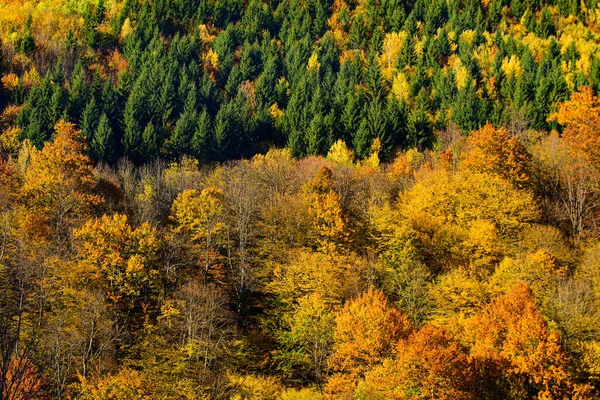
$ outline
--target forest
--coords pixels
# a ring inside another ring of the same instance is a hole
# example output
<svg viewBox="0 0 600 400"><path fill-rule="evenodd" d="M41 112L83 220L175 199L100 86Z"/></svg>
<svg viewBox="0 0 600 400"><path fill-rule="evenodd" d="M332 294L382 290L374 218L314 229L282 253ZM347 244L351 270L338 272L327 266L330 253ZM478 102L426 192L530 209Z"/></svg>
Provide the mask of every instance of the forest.
<svg viewBox="0 0 600 400"><path fill-rule="evenodd" d="M0 0L0 400L157 400L600 399L600 3L595 0Z"/></svg>

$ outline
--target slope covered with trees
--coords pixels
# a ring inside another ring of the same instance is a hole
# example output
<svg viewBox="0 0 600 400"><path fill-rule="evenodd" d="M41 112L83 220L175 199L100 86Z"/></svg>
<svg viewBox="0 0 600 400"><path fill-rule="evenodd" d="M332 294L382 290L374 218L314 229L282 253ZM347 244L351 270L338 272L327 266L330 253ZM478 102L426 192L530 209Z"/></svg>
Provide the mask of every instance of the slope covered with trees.
<svg viewBox="0 0 600 400"><path fill-rule="evenodd" d="M600 84L600 8L595 1L420 1L173 1L26 2L10 0L0 6L0 399L37 399L592 399L600 397Z"/></svg>

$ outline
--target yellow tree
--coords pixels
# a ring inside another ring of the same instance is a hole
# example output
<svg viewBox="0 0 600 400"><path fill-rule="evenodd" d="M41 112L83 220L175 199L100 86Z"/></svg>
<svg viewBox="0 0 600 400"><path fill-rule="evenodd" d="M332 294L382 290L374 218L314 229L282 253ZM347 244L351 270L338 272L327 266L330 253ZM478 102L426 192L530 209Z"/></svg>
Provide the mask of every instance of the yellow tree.
<svg viewBox="0 0 600 400"><path fill-rule="evenodd" d="M206 188L200 192L196 190L186 190L177 197L173 203L172 208L172 217L178 225L175 229L178 232L185 232L189 234L192 241L198 243L202 242L204 249L204 270L205 276L208 275L211 264L211 253L214 249L217 234L224 229L223 214L224 210L223 201L223 194L219 189L211 188Z"/></svg>
<svg viewBox="0 0 600 400"><path fill-rule="evenodd" d="M403 194L400 212L421 242L426 264L436 272L447 271L458 266L471 267L476 274L489 274L496 263L500 261L507 245L515 241L528 224L536 221L539 215L538 208L531 193L517 189L509 182L498 175L485 173L449 174L444 171L434 171L423 175L411 189Z"/></svg>
<svg viewBox="0 0 600 400"><path fill-rule="evenodd" d="M288 374L293 376L295 372L302 378L312 378L320 385L326 372L327 360L333 341L334 315L331 305L327 304L323 294L315 292L299 299L297 304L291 312L285 314L283 319L286 329L279 334L277 339L283 348L276 355L280 367Z"/></svg>
<svg viewBox="0 0 600 400"><path fill-rule="evenodd" d="M120 317L127 317L133 311L139 311L150 304L160 286L159 255L161 242L155 229L146 223L134 228L129 224L127 216L116 214L112 216L106 215L99 219L90 220L80 228L74 231L75 238L79 240L78 251L81 260L76 271L76 275L79 282L95 285L103 290L106 296L115 306L116 310Z"/></svg>
<svg viewBox="0 0 600 400"><path fill-rule="evenodd" d="M531 157L524 145L520 142L519 138L511 135L505 128L496 129L488 122L485 126L476 131L472 132L467 140L468 152L460 165L463 169L500 175L503 178L514 183L518 187L522 188L530 182L529 163Z"/></svg>
<svg viewBox="0 0 600 400"><path fill-rule="evenodd" d="M87 216L94 207L100 205L104 200L95 193L97 179L90 158L85 154L86 144L74 124L61 121L55 127L54 141L46 143L41 151L32 151L25 174L21 194L25 202L41 215L46 215L54 225L57 236L66 234L70 220Z"/></svg>
<svg viewBox="0 0 600 400"><path fill-rule="evenodd" d="M304 189L305 195L309 205L309 211L313 217L314 221L314 234L316 243L321 251L328 253L338 252L346 248L351 241L352 228L341 204L341 196L333 188L333 172L328 168L323 166L310 181L305 184Z"/></svg>

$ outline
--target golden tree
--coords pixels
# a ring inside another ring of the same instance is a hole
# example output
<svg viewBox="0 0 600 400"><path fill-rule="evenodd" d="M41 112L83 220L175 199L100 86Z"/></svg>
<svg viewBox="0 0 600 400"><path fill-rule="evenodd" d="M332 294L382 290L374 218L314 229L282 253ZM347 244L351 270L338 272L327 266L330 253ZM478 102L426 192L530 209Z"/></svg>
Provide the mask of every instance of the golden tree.
<svg viewBox="0 0 600 400"><path fill-rule="evenodd" d="M90 158L85 154L86 144L74 124L61 121L55 126L54 141L46 143L41 151L32 150L21 190L21 194L25 202L37 212L48 217L54 224L57 235L65 234L71 220L88 216L93 208L101 204L104 200L95 193L97 178Z"/></svg>
<svg viewBox="0 0 600 400"><path fill-rule="evenodd" d="M460 165L463 169L500 175L503 178L514 183L518 187L522 188L530 182L529 161L531 157L524 145L520 142L519 138L511 135L505 128L496 129L488 122L485 126L476 131L472 132L467 140L468 152Z"/></svg>

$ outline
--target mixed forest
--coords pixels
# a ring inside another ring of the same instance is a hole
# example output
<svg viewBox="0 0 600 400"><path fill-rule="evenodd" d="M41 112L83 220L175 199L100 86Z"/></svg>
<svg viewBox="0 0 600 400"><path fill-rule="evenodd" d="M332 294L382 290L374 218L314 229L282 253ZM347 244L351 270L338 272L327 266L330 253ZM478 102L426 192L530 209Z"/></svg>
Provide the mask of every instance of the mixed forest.
<svg viewBox="0 0 600 400"><path fill-rule="evenodd" d="M593 0L0 0L0 399L162 400L477 399L600 399L600 4Z"/></svg>

